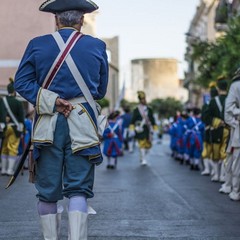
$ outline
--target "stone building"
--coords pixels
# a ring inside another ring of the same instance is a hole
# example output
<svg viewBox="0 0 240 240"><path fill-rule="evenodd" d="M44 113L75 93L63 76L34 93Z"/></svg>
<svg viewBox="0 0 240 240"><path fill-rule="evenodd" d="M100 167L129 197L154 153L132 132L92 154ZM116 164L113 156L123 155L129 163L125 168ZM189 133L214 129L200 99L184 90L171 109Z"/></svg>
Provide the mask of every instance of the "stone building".
<svg viewBox="0 0 240 240"><path fill-rule="evenodd" d="M118 50L119 44L119 39L116 35L116 37L110 38L103 38L104 42L106 43L108 47L107 51L109 63L109 77L110 81L109 81L107 93L105 97L110 100L110 109L113 109L118 101L119 93L119 54Z"/></svg>
<svg viewBox="0 0 240 240"><path fill-rule="evenodd" d="M186 34L187 49L186 50L185 57L188 67L185 73L184 83L184 87L188 89L189 97L189 106L196 106L200 107L203 101L203 97L205 90L201 89L198 84L197 86L194 82L198 74L198 63L191 58L192 50L192 44L203 41L215 41L219 34L215 27L215 21L216 9L219 3L219 0L200 0L200 3L196 10L195 14L190 24L188 32Z"/></svg>
<svg viewBox="0 0 240 240"><path fill-rule="evenodd" d="M43 0L0 0L0 26L2 33L0 40L0 95L4 95L7 93L6 88L9 77L14 77L16 71L19 64L20 60L29 41L31 39L37 36L46 34L55 31L55 22L53 14L41 12L38 9L40 5L45 1ZM118 96L118 81L119 77L118 54L118 38L115 37L110 39L103 39L106 40L108 52L111 53L111 58L109 62L110 67L109 84L108 90L106 98L109 99L112 106L114 105ZM84 20L85 20L82 32L91 35L96 36L95 27L97 12L94 12L90 14L86 14Z"/></svg>
<svg viewBox="0 0 240 240"><path fill-rule="evenodd" d="M144 90L147 96L147 100L150 101L157 98L163 98L172 97L182 101L186 101L186 93L180 85L180 81L178 77L178 63L176 59L166 58L150 58L148 59L135 59L131 61L131 84L130 86L131 92L127 98L133 101L136 100L136 92L139 90Z"/></svg>
<svg viewBox="0 0 240 240"><path fill-rule="evenodd" d="M4 93L8 82L9 76L14 77L15 73L25 49L28 43L31 38L51 32L55 29L54 17L50 14L40 12L38 8L43 1L41 0L20 0L22 1L14 0L1 0L0 5L0 27L3 34L0 39L0 84L1 92Z"/></svg>

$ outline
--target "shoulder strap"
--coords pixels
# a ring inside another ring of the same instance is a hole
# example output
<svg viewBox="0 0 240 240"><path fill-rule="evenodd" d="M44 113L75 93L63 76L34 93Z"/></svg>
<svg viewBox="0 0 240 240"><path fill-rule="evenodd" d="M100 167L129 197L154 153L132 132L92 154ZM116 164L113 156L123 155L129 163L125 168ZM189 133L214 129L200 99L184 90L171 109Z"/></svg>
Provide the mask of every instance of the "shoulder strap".
<svg viewBox="0 0 240 240"><path fill-rule="evenodd" d="M220 101L219 96L216 96L215 99L217 105L220 112L221 114L223 110L223 109L222 105Z"/></svg>
<svg viewBox="0 0 240 240"><path fill-rule="evenodd" d="M6 98L7 97L3 97L3 101L8 113L16 126L18 127L19 126L19 122L17 120L15 116L11 110Z"/></svg>
<svg viewBox="0 0 240 240"><path fill-rule="evenodd" d="M82 92L86 100L89 104L93 110L96 117L97 119L98 113L96 103L93 98L91 93L82 76L76 65L73 60L70 54L66 59L66 63L68 66L74 78ZM60 34L57 32L56 31L53 35L53 36L59 47L61 49L64 43L62 38Z"/></svg>
<svg viewBox="0 0 240 240"><path fill-rule="evenodd" d="M49 87L52 82L58 71L62 65L64 61L75 44L82 35L80 32L74 31L73 32L68 39L66 43L65 43L60 47L60 51L57 57L51 67L47 75L46 76L44 81L42 87L46 89ZM52 34L54 38L54 35L58 34L61 35L57 32L56 32Z"/></svg>
<svg viewBox="0 0 240 240"><path fill-rule="evenodd" d="M196 118L195 117L191 117L192 120L195 126L197 123Z"/></svg>
<svg viewBox="0 0 240 240"><path fill-rule="evenodd" d="M110 125L108 126L112 133L113 132L117 129L117 128L119 125L119 121L116 121L114 125L111 127Z"/></svg>
<svg viewBox="0 0 240 240"><path fill-rule="evenodd" d="M142 106L138 105L138 109L140 114L145 121L148 126L150 127L151 125L151 123L149 119L147 114L145 114L144 109L140 107Z"/></svg>

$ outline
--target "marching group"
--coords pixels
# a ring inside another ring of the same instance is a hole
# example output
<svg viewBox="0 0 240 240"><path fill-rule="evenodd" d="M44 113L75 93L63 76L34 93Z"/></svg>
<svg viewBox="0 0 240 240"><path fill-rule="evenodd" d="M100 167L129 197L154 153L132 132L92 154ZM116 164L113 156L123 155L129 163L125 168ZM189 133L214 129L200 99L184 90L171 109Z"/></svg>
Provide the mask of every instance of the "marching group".
<svg viewBox="0 0 240 240"><path fill-rule="evenodd" d="M145 93L139 90L138 94L139 104L132 112L129 106L123 107L123 114L118 110L112 111L108 116L108 125L104 131L102 140L103 144L103 153L107 159L107 169L115 169L117 166L117 159L124 154L124 151L134 152L133 151L136 139L140 152L140 165L147 165L146 156L152 145L153 130L157 128L152 109L147 105ZM1 127L0 131L2 140L1 145L1 175L12 176L18 159L22 154L31 137L32 127L32 119L29 113L24 117L24 110L22 102L17 99L12 78L9 78L10 82L7 87L8 91L8 95L0 99L0 106L1 112L0 116L1 120ZM26 163L25 166L27 168Z"/></svg>
<svg viewBox="0 0 240 240"><path fill-rule="evenodd" d="M30 114L25 114L24 108L22 102L17 99L13 84L13 78L9 78L10 82L7 87L8 95L1 98L0 101L0 144L1 150L0 154L1 158L1 175L12 176L14 172L19 156L23 153L25 147L30 139L32 127L32 122Z"/></svg>
<svg viewBox="0 0 240 240"><path fill-rule="evenodd" d="M211 176L211 181L216 182L221 182L222 184L219 190L220 193L228 194L230 199L236 201L240 201L240 134L239 130L240 118L240 71L238 70L232 80L230 86L228 80L223 76L219 77L216 81L209 84L209 91L210 99L202 107L202 109L197 108L189 109L177 114L169 130L171 138L170 145L172 152L172 156L182 164L189 165L191 170L202 170L201 175L206 176Z"/></svg>
<svg viewBox="0 0 240 240"><path fill-rule="evenodd" d="M15 101L15 91L28 102L35 107L34 128L31 141L33 146L32 151L35 167L35 187L37 191L37 209L44 239L56 240L60 238L60 222L63 209L59 209L58 204L63 198L67 198L68 232L68 240L87 240L88 218L89 212L88 199L95 197L93 192L95 167L103 162L101 147L101 140L102 132L98 121L101 111L95 102L105 97L108 85L109 65L106 42L81 32L84 21L84 15L95 11L99 8L93 1L83 0L61 0L53 1L45 0L39 7L40 11L54 14L56 30L55 32L36 37L30 40L25 50L15 75L11 93L6 98L10 110L16 109L15 117L7 110L8 106L0 99L0 111L1 138L4 134L2 148L2 174L12 175L14 170L13 166L16 162L18 150L6 150L5 145L15 147L19 145L19 136L24 132L24 113L20 114L21 104ZM138 131L130 130L130 132L136 132L135 137L141 150L141 164L146 165L145 156L151 145L152 126L154 122L151 109L147 106L144 92L139 92L139 105L133 112L130 125L138 124ZM122 143L120 125L116 124L120 114L114 111L109 117L109 125L103 134L104 142L103 153L109 158L108 169L116 168L117 158L121 153ZM14 133L8 140L8 132ZM10 103L14 98L14 104ZM7 122L7 116L9 116L9 122Z"/></svg>
<svg viewBox="0 0 240 240"><path fill-rule="evenodd" d="M147 105L145 92L141 91L138 91L138 95L139 103L132 113L131 112L128 106L124 107L124 114L120 115L120 111L115 111L110 114L108 118L109 120L109 126L105 130L103 136L103 152L108 160L107 169L115 169L117 164L117 158L123 154L124 149L128 150L129 152L133 152L134 141L136 140L139 148L140 164L144 166L147 165L147 161L146 156L152 146L153 131L157 131L159 129L156 125L152 109Z"/></svg>

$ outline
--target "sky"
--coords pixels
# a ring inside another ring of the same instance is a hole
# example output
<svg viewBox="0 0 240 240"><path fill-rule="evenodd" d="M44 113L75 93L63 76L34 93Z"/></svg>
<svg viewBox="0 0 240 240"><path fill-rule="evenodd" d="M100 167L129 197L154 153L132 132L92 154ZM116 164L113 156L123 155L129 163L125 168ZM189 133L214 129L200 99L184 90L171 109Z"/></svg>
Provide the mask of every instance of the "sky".
<svg viewBox="0 0 240 240"><path fill-rule="evenodd" d="M124 76L124 72L128 73L130 66L130 60L138 58L174 58L178 60L179 78L183 78L186 65L184 58L185 48L186 50L185 34L188 30L192 19L201 0L120 0L95 0L95 2L99 7L99 13L96 18L96 31L98 37L105 37L109 38L115 36L119 36L119 49L120 71Z"/></svg>

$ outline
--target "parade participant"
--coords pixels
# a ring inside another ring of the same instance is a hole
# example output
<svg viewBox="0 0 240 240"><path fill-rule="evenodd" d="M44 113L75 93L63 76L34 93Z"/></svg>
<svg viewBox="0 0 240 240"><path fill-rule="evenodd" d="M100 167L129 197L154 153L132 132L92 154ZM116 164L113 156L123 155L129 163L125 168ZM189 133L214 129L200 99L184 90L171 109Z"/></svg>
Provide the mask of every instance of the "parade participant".
<svg viewBox="0 0 240 240"><path fill-rule="evenodd" d="M185 142L184 135L187 129L187 125L186 125L188 117L188 115L186 111L183 111L178 118L177 125L177 152L178 152L177 156L177 160L179 160L180 164L187 163L187 162L189 159L189 154L187 158L186 156L186 145L184 144Z"/></svg>
<svg viewBox="0 0 240 240"><path fill-rule="evenodd" d="M200 114L201 112L199 108L193 108L192 113L192 115L187 119L186 123L187 127L187 131L189 132L189 149L190 169L193 170L199 170L200 168L200 159L203 148L203 141L204 127L205 127L202 121L201 120Z"/></svg>
<svg viewBox="0 0 240 240"><path fill-rule="evenodd" d="M158 116L156 126L157 124L158 130L157 136L158 138L158 143L161 144L162 142L164 132L163 127L163 119L161 119L160 113Z"/></svg>
<svg viewBox="0 0 240 240"><path fill-rule="evenodd" d="M16 161L17 163L18 147L20 142L20 138L22 133L24 129L24 109L22 104L23 103L16 99L16 93L14 89L13 78L9 78L10 82L7 87L8 92L8 96L3 97L1 106L1 116L6 119L7 124L4 130L4 139L2 144L1 157L2 161L1 172L2 175L13 175L15 169Z"/></svg>
<svg viewBox="0 0 240 240"><path fill-rule="evenodd" d="M121 119L118 119L120 112L118 111L114 111L108 116L109 123L108 127L105 130L103 134L104 145L103 150L104 155L107 156L108 160L107 168L110 169L115 169L117 166L117 161L119 156L122 156L122 147L123 141L121 125Z"/></svg>
<svg viewBox="0 0 240 240"><path fill-rule="evenodd" d="M211 169L212 163L211 165L212 153L212 149L210 131L210 126L205 124L207 123L207 110L211 99L217 96L218 94L218 93L215 82L211 82L209 85L210 91L210 99L209 101L205 102L202 108L201 114L201 118L203 122L206 126L205 125L204 140L203 146L202 157L203 161L204 169L201 173L201 175L206 176L211 174Z"/></svg>
<svg viewBox="0 0 240 240"><path fill-rule="evenodd" d="M138 146L140 151L140 161L141 165L147 165L146 154L147 156L148 151L152 146L152 140L153 130L157 131L157 127L155 124L155 120L154 118L152 109L147 105L146 96L144 92L142 91L138 91L138 95L139 103L137 107L133 110L133 113L130 126L130 130L135 131L135 137L138 142Z"/></svg>
<svg viewBox="0 0 240 240"><path fill-rule="evenodd" d="M239 132L240 124L240 97L239 99L240 93L240 69L238 69L234 76L226 99L225 106L224 119L227 125L230 126L230 137L228 143L227 149L226 170L225 182L218 191L222 193L229 194L230 199L236 201L240 200L240 140L239 142L240 136L240 130Z"/></svg>
<svg viewBox="0 0 240 240"><path fill-rule="evenodd" d="M129 106L125 106L124 108L123 106L124 113L121 115L122 123L123 138L124 144L124 150L128 150L130 153L133 152L133 143L134 145L133 137L135 136L131 135L131 130L130 132L129 128L131 121L132 115Z"/></svg>
<svg viewBox="0 0 240 240"><path fill-rule="evenodd" d="M177 156L178 148L177 142L178 140L178 117L176 116L174 116L174 119L168 131L168 132L170 136L170 148L172 152L171 156L174 158L178 157Z"/></svg>
<svg viewBox="0 0 240 240"><path fill-rule="evenodd" d="M3 143L4 130L6 126L6 118L5 116L6 114L2 98L0 98L0 157L1 157L2 141Z"/></svg>
<svg viewBox="0 0 240 240"><path fill-rule="evenodd" d="M182 121L181 133L183 154L183 158L186 165L190 165L190 139L191 131L189 131L189 127L188 125L190 117L192 117L193 111L193 109L192 108L188 108L183 112L185 112L184 115L185 116L184 121Z"/></svg>
<svg viewBox="0 0 240 240"><path fill-rule="evenodd" d="M217 79L216 83L217 83L218 96L217 96L210 100L209 106L207 110L206 123L208 125L210 125L211 134L212 152L213 177L210 179L213 181L219 181L224 182L224 166L223 162L226 158L226 148L229 131L227 127L225 126L224 117L225 100L227 96L227 90L228 84L226 79L223 75Z"/></svg>
<svg viewBox="0 0 240 240"><path fill-rule="evenodd" d="M96 100L102 99L106 94L108 79L108 64L106 50L106 45L102 40L80 33L84 20L84 14L95 11L98 7L94 2L85 0L59 0L51 1L47 0L39 7L40 11L54 13L55 17L57 32L32 39L29 43L22 59L16 75L15 87L18 93L35 106L37 117L34 127L32 140L34 144L33 155L36 162L36 175L35 186L37 190L38 208L44 239L59 239L57 226L59 226L57 210L57 202L65 197L69 199L68 206L69 234L69 240L87 240L87 224L88 208L87 199L93 197L94 172L95 166L103 161L97 129L96 114L84 96L87 91ZM87 88L80 88L81 84Z"/></svg>

